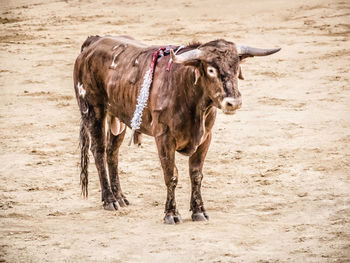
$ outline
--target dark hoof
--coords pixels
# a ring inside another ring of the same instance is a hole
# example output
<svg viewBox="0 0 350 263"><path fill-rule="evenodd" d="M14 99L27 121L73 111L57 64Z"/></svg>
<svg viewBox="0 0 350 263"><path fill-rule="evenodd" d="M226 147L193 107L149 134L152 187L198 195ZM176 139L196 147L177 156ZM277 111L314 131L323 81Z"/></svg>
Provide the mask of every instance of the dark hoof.
<svg viewBox="0 0 350 263"><path fill-rule="evenodd" d="M179 214L175 216L174 215L174 220L176 224L180 224L183 223L182 219L180 214Z"/></svg>
<svg viewBox="0 0 350 263"><path fill-rule="evenodd" d="M116 211L120 209L121 206L120 205L118 201L117 201L113 202L114 209L116 210Z"/></svg>
<svg viewBox="0 0 350 263"><path fill-rule="evenodd" d="M166 215L164 218L164 223L167 224L178 224L183 223L183 222L180 215L178 214L174 216L172 215Z"/></svg>
<svg viewBox="0 0 350 263"><path fill-rule="evenodd" d="M205 212L196 212L198 213L193 213L192 216L192 221L208 221L209 219L209 217L207 213Z"/></svg>
<svg viewBox="0 0 350 263"><path fill-rule="evenodd" d="M123 196L123 200L126 205L130 205L130 202L124 197Z"/></svg>
<svg viewBox="0 0 350 263"><path fill-rule="evenodd" d="M103 206L105 210L111 211L115 211L119 209L117 208L116 208L114 204L117 202L108 202L110 203L104 202Z"/></svg>
<svg viewBox="0 0 350 263"><path fill-rule="evenodd" d="M125 207L129 205L129 203L127 199L125 198L120 198L119 197L118 202L120 206L121 207Z"/></svg>

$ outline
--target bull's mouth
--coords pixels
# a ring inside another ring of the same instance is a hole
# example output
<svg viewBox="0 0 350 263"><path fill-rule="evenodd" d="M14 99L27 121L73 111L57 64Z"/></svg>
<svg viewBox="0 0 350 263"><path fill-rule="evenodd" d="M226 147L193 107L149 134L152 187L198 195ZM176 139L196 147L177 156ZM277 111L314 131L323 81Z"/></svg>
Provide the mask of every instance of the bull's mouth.
<svg viewBox="0 0 350 263"><path fill-rule="evenodd" d="M222 112L226 115L234 115L235 114L237 110L223 110L222 108Z"/></svg>

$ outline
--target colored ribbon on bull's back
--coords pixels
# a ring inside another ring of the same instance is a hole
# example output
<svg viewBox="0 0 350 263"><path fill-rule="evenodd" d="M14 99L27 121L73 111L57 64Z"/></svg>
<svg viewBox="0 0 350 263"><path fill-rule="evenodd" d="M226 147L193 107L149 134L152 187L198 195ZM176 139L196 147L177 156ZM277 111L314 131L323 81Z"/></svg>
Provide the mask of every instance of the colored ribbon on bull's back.
<svg viewBox="0 0 350 263"><path fill-rule="evenodd" d="M135 111L133 117L131 121L131 126L132 130L131 137L128 144L130 147L135 131L140 128L142 120L142 116L144 108L146 107L149 95L150 88L152 84L154 71L157 61L160 52L164 52L165 48L163 47L153 52L152 57L152 61L149 70L145 73L143 83L141 88L140 93L137 99L137 103Z"/></svg>

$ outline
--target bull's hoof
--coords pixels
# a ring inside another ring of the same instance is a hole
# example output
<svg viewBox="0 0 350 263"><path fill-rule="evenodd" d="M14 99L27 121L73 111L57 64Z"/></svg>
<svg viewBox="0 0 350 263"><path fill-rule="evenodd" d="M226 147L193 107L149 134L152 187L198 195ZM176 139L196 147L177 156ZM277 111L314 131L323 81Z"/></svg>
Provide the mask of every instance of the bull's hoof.
<svg viewBox="0 0 350 263"><path fill-rule="evenodd" d="M196 212L198 213L193 213L192 216L192 221L208 221L209 219L209 217L207 213L205 212Z"/></svg>
<svg viewBox="0 0 350 263"><path fill-rule="evenodd" d="M129 205L130 204L128 200L123 196L124 197L120 197L116 199L118 200L110 201L104 201L103 204L104 209L110 211L116 211L120 209L121 207L125 207Z"/></svg>
<svg viewBox="0 0 350 263"><path fill-rule="evenodd" d="M115 211L119 209L115 206L115 204L116 202L104 202L103 205L104 209L108 211Z"/></svg>
<svg viewBox="0 0 350 263"><path fill-rule="evenodd" d="M118 200L117 198L117 203L118 203L120 207L125 207L129 205L129 201L125 198L119 198Z"/></svg>
<svg viewBox="0 0 350 263"><path fill-rule="evenodd" d="M183 223L182 219L180 214L174 215L169 215L169 214L164 217L164 223L167 224L178 224Z"/></svg>
<svg viewBox="0 0 350 263"><path fill-rule="evenodd" d="M126 205L130 205L130 202L124 197L123 196L123 200Z"/></svg>

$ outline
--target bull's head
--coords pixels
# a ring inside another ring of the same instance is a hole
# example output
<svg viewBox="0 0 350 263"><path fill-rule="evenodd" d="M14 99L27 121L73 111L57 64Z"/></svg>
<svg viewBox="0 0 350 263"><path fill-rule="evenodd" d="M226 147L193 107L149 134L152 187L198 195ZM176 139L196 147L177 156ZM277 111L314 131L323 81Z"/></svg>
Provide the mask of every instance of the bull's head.
<svg viewBox="0 0 350 263"><path fill-rule="evenodd" d="M195 72L195 85L199 85L207 95L216 107L220 108L225 114L231 114L241 107L242 103L241 95L238 89L238 78L243 79L240 63L244 58L256 56L263 56L270 55L279 51L281 48L273 49L261 49L244 46L235 45L234 43L223 40L216 40L202 45L193 50L185 52L179 55L175 55L172 49L171 52L171 58L176 63L180 63L185 65L194 66Z"/></svg>

